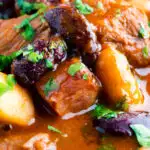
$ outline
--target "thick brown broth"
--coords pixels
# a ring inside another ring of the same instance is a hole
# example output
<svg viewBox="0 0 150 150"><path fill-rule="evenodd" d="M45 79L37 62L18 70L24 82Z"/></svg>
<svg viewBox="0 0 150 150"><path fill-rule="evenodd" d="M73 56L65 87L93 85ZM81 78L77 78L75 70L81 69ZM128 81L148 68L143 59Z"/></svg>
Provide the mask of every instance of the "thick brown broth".
<svg viewBox="0 0 150 150"><path fill-rule="evenodd" d="M57 145L58 150L95 150L102 145L112 144L118 150L136 150L137 146L137 143L135 139L130 137L124 137L118 136L118 137L107 135L99 135L99 133L92 127L92 123L91 119L87 113L86 115L78 116L74 118L67 120L63 120L59 117L55 119L49 116L45 117L41 116L42 117L38 116L37 115L36 122L33 126L26 128L14 127L13 130L6 132L0 136L0 149L3 150L9 149L10 150L20 150L22 149L22 145L28 140L35 135L39 133L47 133L50 135L50 139L53 141L58 140ZM52 131L48 131L47 126L51 125L59 129L64 133L65 133L69 136L68 137L64 137L60 135L57 133L53 133Z"/></svg>

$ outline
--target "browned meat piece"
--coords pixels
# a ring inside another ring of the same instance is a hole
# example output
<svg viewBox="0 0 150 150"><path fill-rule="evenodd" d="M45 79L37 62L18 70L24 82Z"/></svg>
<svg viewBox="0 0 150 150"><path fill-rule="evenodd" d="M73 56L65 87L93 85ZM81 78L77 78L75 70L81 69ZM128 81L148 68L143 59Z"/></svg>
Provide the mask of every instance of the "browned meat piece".
<svg viewBox="0 0 150 150"><path fill-rule="evenodd" d="M76 46L77 48L81 48L84 52L92 54L98 51L100 51L101 47L99 43L97 42L97 38L95 34L95 27L88 22L85 17L78 13L77 10L69 6L63 6L65 5L58 7L50 10L50 11L47 12L45 16L49 24L53 31L53 32L58 33L70 44Z"/></svg>
<svg viewBox="0 0 150 150"><path fill-rule="evenodd" d="M72 112L74 113L80 111L84 109L86 109L93 104L94 104L99 93L100 87L99 83L94 76L88 69L88 68L81 63L79 59L75 58L72 59L67 61L66 61L59 65L56 71L54 72L50 72L43 76L39 82L37 82L36 86L39 92L43 98L58 114L58 115L62 116L67 113Z"/></svg>
<svg viewBox="0 0 150 150"><path fill-rule="evenodd" d="M98 37L102 44L109 43L113 43L117 45L117 49L124 53L128 59L130 63L131 64L137 67L146 66L150 63L150 53L147 52L148 49L150 49L150 40L149 38L150 30L148 26L148 21L147 17L144 12L134 7L129 6L125 5L120 5L114 4L110 10L104 15L99 19L98 36ZM143 54L143 51L145 51L146 55Z"/></svg>
<svg viewBox="0 0 150 150"><path fill-rule="evenodd" d="M0 22L0 54L3 55L8 55L18 50L24 46L31 42L24 40L19 31L18 32L16 31L15 26L20 24L24 19L28 17L27 15L13 19L7 20ZM35 40L38 39L48 40L50 34L50 30L46 22L41 22L40 17L37 18L31 21L31 23L36 32L36 36Z"/></svg>
<svg viewBox="0 0 150 150"><path fill-rule="evenodd" d="M53 70L56 69L57 65L61 62L65 60L67 55L67 47L64 41L58 36L52 36L49 41L39 40L36 41L32 44L27 45L26 47L22 48L23 50L24 51L22 56L13 61L12 66L12 71L16 78L19 82L25 85L31 85L38 81L43 74L49 70Z"/></svg>
<svg viewBox="0 0 150 150"><path fill-rule="evenodd" d="M34 136L26 142L23 146L24 149L27 150L54 150L58 149L56 147L56 143L51 142L49 138L49 135L45 133L40 133Z"/></svg>

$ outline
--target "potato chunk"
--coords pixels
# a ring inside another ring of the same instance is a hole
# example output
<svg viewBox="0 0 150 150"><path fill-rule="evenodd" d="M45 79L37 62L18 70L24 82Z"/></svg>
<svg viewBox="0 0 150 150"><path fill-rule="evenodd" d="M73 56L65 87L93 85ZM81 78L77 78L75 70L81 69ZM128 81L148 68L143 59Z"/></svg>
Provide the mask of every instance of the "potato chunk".
<svg viewBox="0 0 150 150"><path fill-rule="evenodd" d="M94 103L98 95L100 87L99 84L94 76L88 69L85 65L81 63L79 59L75 58L72 59L67 61L66 61L59 65L56 71L54 72L49 72L38 82L37 82L36 86L43 99L47 101L50 106L61 116L67 113L72 112L77 112L86 109ZM47 87L48 83L51 88Z"/></svg>
<svg viewBox="0 0 150 150"><path fill-rule="evenodd" d="M34 117L34 106L33 106L31 98L29 94L25 89L21 87L17 84L15 84L12 89L8 90L7 90L0 95L0 122L16 124L17 125L26 126L30 124L33 121ZM7 75L3 73L0 73L0 83L7 85ZM0 89L0 94L3 89L1 87Z"/></svg>
<svg viewBox="0 0 150 150"><path fill-rule="evenodd" d="M96 72L98 77L102 83L103 86L105 91L109 98L109 102L112 104L117 104L120 102L125 102L128 104L139 104L143 103L143 97L140 90L139 89L136 81L130 69L129 63L128 62L125 56L118 51L110 47L108 47L101 52L97 61L96 68Z"/></svg>

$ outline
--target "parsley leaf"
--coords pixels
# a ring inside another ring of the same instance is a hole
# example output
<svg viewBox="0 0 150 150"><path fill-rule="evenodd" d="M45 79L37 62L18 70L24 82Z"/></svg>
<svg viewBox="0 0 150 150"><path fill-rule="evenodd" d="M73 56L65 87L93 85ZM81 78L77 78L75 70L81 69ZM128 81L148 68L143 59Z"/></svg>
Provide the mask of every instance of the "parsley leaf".
<svg viewBox="0 0 150 150"><path fill-rule="evenodd" d="M143 25L141 25L141 27L139 31L138 36L141 38L149 38L149 34L147 30L145 29Z"/></svg>
<svg viewBox="0 0 150 150"><path fill-rule="evenodd" d="M93 111L92 114L92 116L98 119L103 118L109 119L112 118L116 118L118 113L120 112L116 112L112 110L111 111L108 107L107 109L104 105L97 105Z"/></svg>
<svg viewBox="0 0 150 150"><path fill-rule="evenodd" d="M48 93L57 89L58 89L59 85L57 84L53 78L49 78L51 79L45 84L44 88L44 92L47 97Z"/></svg>
<svg viewBox="0 0 150 150"><path fill-rule="evenodd" d="M146 46L142 49L142 53L145 59L146 57L147 59L149 52L149 50L147 46Z"/></svg>
<svg viewBox="0 0 150 150"><path fill-rule="evenodd" d="M71 74L69 75L73 76L79 71L83 68L84 68L84 65L81 63L75 63L71 65L70 66L68 70L68 74Z"/></svg>
<svg viewBox="0 0 150 150"><path fill-rule="evenodd" d="M105 145L101 145L101 147L96 150L116 150L116 149L112 144L109 144Z"/></svg>
<svg viewBox="0 0 150 150"><path fill-rule="evenodd" d="M53 64L50 60L46 59L45 61L46 65L47 68L52 69L53 68Z"/></svg>
<svg viewBox="0 0 150 150"><path fill-rule="evenodd" d="M1 96L6 92L10 90L13 90L14 85L15 87L16 81L14 77L14 75L10 74L8 76L7 74L6 83L1 83L0 81L0 96Z"/></svg>
<svg viewBox="0 0 150 150"><path fill-rule="evenodd" d="M48 130L61 134L63 134L61 131L52 126L48 125Z"/></svg>
<svg viewBox="0 0 150 150"><path fill-rule="evenodd" d="M97 5L98 10L99 9L103 9L102 10L104 9L103 3L99 1Z"/></svg>
<svg viewBox="0 0 150 150"><path fill-rule="evenodd" d="M27 57L29 61L33 62L34 63L38 63L39 61L43 59L43 54L41 54L43 53L39 54L36 52L32 52L30 53L29 53L28 57Z"/></svg>
<svg viewBox="0 0 150 150"><path fill-rule="evenodd" d="M84 74L83 77L84 80L87 80L88 78L88 74Z"/></svg>
<svg viewBox="0 0 150 150"><path fill-rule="evenodd" d="M9 66L10 66L13 60L14 59L21 55L23 51L22 50L18 50L20 51L15 52L8 56L2 55L0 55L0 71L2 71Z"/></svg>
<svg viewBox="0 0 150 150"><path fill-rule="evenodd" d="M146 128L144 125L138 124L132 124L134 125L130 125L130 126L134 132L138 141L140 145L146 147L150 147L150 129Z"/></svg>
<svg viewBox="0 0 150 150"><path fill-rule="evenodd" d="M90 14L95 10L87 4L85 4L81 1L83 0L75 0L74 5L75 3L75 7L79 10L80 13L85 15Z"/></svg>

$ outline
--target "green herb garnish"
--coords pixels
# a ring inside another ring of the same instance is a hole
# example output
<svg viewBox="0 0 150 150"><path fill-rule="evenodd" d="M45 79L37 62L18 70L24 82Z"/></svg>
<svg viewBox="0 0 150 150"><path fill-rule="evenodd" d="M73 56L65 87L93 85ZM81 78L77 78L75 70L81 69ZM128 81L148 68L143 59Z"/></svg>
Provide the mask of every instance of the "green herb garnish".
<svg viewBox="0 0 150 150"><path fill-rule="evenodd" d="M136 136L138 143L142 146L146 147L150 147L150 129L146 128L144 125L140 124L132 124L134 125L130 125L130 126L134 132Z"/></svg>
<svg viewBox="0 0 150 150"><path fill-rule="evenodd" d="M116 17L122 16L121 15L121 11L122 10L118 9L116 11Z"/></svg>
<svg viewBox="0 0 150 150"><path fill-rule="evenodd" d="M142 53L144 58L148 58L149 52L149 50L147 46L146 46L142 49Z"/></svg>
<svg viewBox="0 0 150 150"><path fill-rule="evenodd" d="M103 9L102 10L104 9L103 3L99 1L97 5L98 10L99 9Z"/></svg>
<svg viewBox="0 0 150 150"><path fill-rule="evenodd" d="M43 59L43 54L41 54L43 53L39 54L36 52L31 52L27 57L28 60L34 63L37 63Z"/></svg>
<svg viewBox="0 0 150 150"><path fill-rule="evenodd" d="M119 100L118 101L116 104L115 109L120 110L127 110L129 106L127 102L127 100L126 96L124 96Z"/></svg>
<svg viewBox="0 0 150 150"><path fill-rule="evenodd" d="M48 130L61 134L63 134L61 131L52 126L48 125Z"/></svg>
<svg viewBox="0 0 150 150"><path fill-rule="evenodd" d="M116 118L117 117L117 113L118 114L121 112L117 112L105 107L104 105L97 105L93 111L92 112L92 116L98 119L103 118L109 119L112 118Z"/></svg>
<svg viewBox="0 0 150 150"><path fill-rule="evenodd" d="M84 74L83 77L84 80L87 80L88 78L88 74Z"/></svg>
<svg viewBox="0 0 150 150"><path fill-rule="evenodd" d="M141 38L149 38L149 34L147 30L145 29L143 25L141 25L141 27L138 33L138 36Z"/></svg>
<svg viewBox="0 0 150 150"><path fill-rule="evenodd" d="M85 4L81 1L83 0L75 0L74 4L77 9L78 9L80 13L85 15L90 14L95 10L90 6L87 4Z"/></svg>
<svg viewBox="0 0 150 150"><path fill-rule="evenodd" d="M96 150L116 150L116 149L112 144L108 144L104 145L104 144L100 146L101 147Z"/></svg>
<svg viewBox="0 0 150 150"><path fill-rule="evenodd" d="M53 68L53 64L50 60L46 59L45 62L47 68L52 69Z"/></svg>
<svg viewBox="0 0 150 150"><path fill-rule="evenodd" d="M44 88L44 92L47 97L48 95L48 93L57 89L58 89L59 85L57 84L53 78L49 78L51 79L45 84Z"/></svg>
<svg viewBox="0 0 150 150"><path fill-rule="evenodd" d="M14 75L10 74L8 76L7 74L6 83L0 83L0 96L1 96L8 91L13 90L14 85L15 87L16 81L14 77Z"/></svg>
<svg viewBox="0 0 150 150"><path fill-rule="evenodd" d="M70 66L68 70L68 74L71 74L69 75L73 76L79 71L83 68L84 68L84 65L81 63L75 63L71 65Z"/></svg>
<svg viewBox="0 0 150 150"><path fill-rule="evenodd" d="M10 55L8 55L10 56L0 55L0 71L2 71L9 66L10 66L13 60L22 54L22 52L24 51L20 50L16 52L14 52Z"/></svg>

